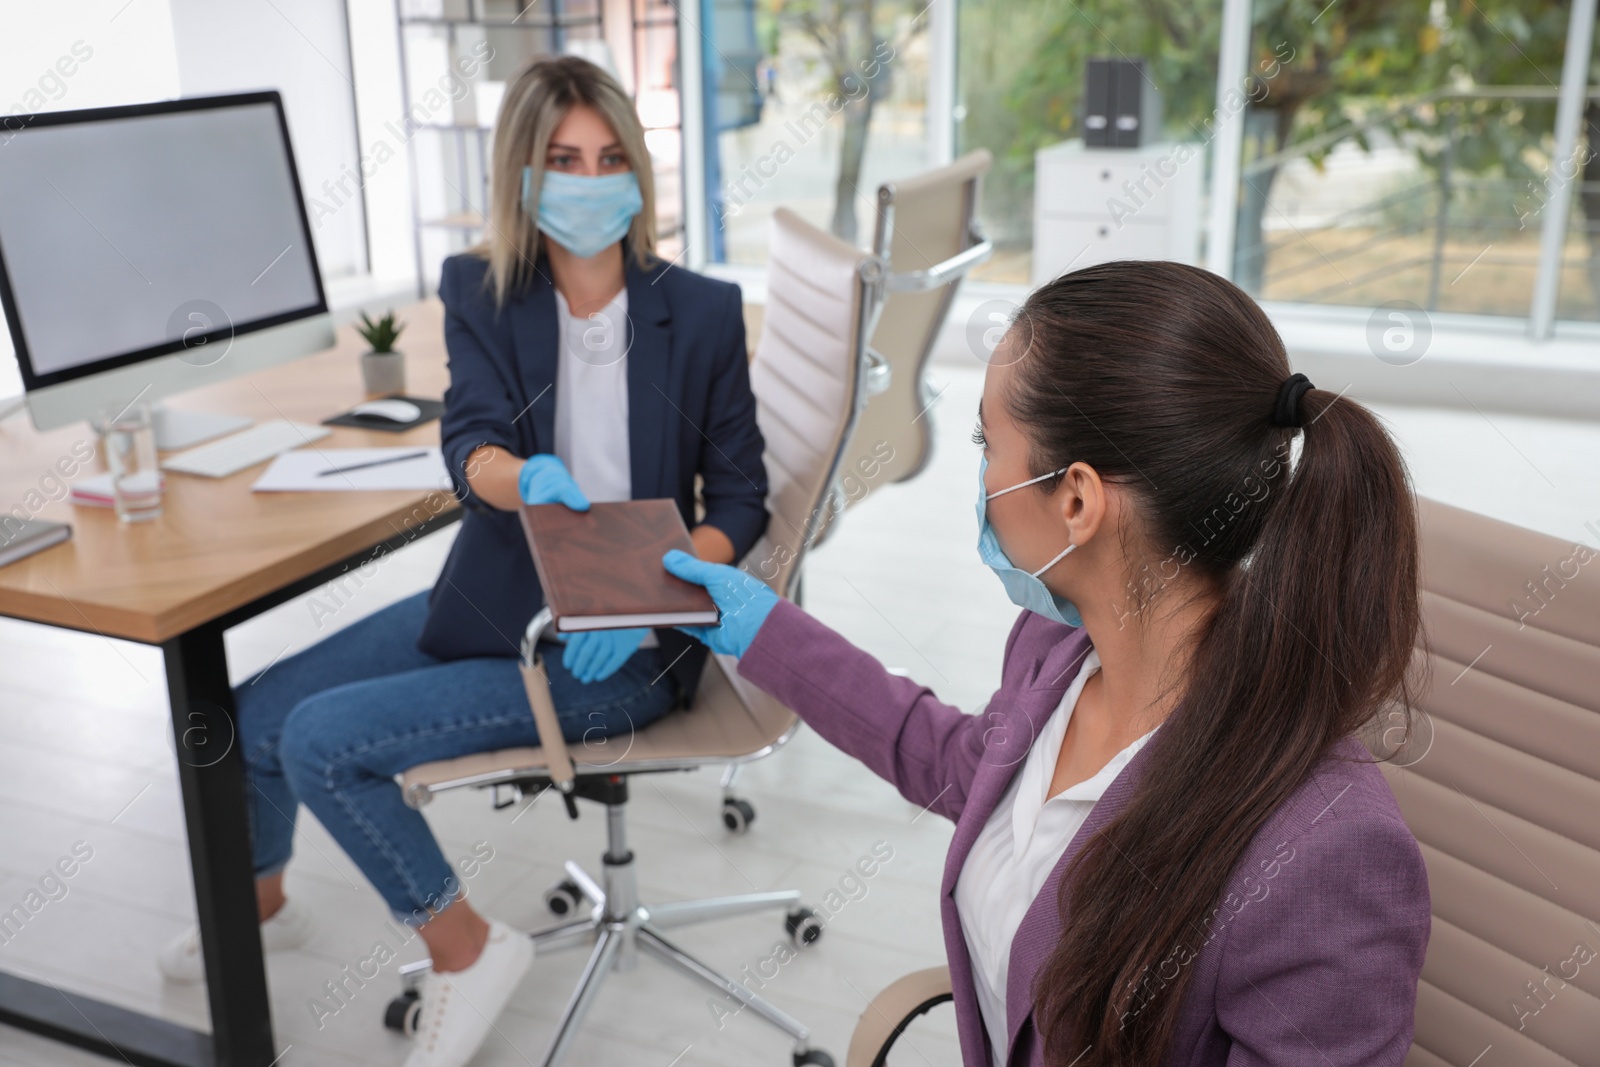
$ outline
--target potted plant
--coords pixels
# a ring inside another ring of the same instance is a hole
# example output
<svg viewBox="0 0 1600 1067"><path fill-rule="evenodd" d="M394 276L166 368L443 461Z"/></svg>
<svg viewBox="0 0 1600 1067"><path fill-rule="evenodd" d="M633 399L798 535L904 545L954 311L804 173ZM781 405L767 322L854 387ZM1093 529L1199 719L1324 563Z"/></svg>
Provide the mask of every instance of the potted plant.
<svg viewBox="0 0 1600 1067"><path fill-rule="evenodd" d="M391 310L375 322L363 311L357 330L370 346L370 350L361 355L361 365L364 388L368 396L385 396L402 394L405 389L405 370L403 354L395 350L394 345L405 324L396 322L395 313Z"/></svg>

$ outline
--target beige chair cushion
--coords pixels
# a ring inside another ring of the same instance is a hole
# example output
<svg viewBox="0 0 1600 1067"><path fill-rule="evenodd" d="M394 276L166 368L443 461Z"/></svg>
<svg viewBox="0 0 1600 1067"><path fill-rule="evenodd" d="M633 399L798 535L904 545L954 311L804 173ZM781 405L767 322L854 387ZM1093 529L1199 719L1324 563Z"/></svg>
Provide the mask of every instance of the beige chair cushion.
<svg viewBox="0 0 1600 1067"><path fill-rule="evenodd" d="M765 442L764 460L769 483L768 507L772 514L767 531L743 563L786 596L799 559L825 514L819 507L830 488L837 458L854 424L860 385L858 340L863 310L859 276L868 254L808 224L786 208L778 208L771 221L768 295L759 347L751 369L751 383L758 402L758 420Z"/></svg>
<svg viewBox="0 0 1600 1067"><path fill-rule="evenodd" d="M736 659L715 654L708 659L692 709L675 710L634 733L568 745L572 760L579 773L613 769L619 772L655 765L692 765L704 762L735 761L753 758L782 742L797 724L795 714L736 673ZM401 778L407 796L414 796L414 788L508 780L521 774L539 774L549 769L542 747L523 747L481 753L424 764L409 770Z"/></svg>
<svg viewBox="0 0 1600 1067"><path fill-rule="evenodd" d="M1431 667L1415 737L1383 768L1428 864L1434 923L1418 996L1416 1041L1408 1065L1469 1064L1493 1045L1483 1062L1600 1067L1600 560L1570 543L1433 501L1421 500L1425 650L1419 649L1417 664ZM1396 747L1377 737L1374 750L1385 754Z"/></svg>

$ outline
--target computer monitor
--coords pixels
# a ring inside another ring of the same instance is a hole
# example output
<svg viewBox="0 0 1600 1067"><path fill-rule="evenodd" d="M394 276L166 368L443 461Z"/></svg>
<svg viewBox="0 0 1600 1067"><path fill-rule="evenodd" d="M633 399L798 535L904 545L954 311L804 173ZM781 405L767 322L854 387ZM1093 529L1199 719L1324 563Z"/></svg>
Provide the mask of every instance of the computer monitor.
<svg viewBox="0 0 1600 1067"><path fill-rule="evenodd" d="M35 428L47 431L90 416L104 405L151 400L287 361L332 345L334 336L279 93L265 91L137 105L15 116L0 127L0 292ZM237 416L157 409L157 444L175 448L250 424Z"/></svg>

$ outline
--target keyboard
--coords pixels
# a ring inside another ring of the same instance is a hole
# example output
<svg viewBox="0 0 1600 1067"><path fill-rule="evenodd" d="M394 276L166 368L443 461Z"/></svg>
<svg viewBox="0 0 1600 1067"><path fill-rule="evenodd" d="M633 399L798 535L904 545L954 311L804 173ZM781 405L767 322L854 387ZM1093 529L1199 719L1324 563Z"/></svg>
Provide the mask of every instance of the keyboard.
<svg viewBox="0 0 1600 1067"><path fill-rule="evenodd" d="M285 452L327 436L331 431L325 427L277 419L263 422L243 431L173 454L160 462L164 469L218 478L227 476Z"/></svg>

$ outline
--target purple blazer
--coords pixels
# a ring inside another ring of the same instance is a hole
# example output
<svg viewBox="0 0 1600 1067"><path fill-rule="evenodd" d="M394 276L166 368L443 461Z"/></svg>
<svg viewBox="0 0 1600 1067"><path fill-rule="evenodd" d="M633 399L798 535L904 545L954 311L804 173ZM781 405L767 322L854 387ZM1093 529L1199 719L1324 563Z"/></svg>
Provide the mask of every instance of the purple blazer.
<svg viewBox="0 0 1600 1067"><path fill-rule="evenodd" d="M1359 739L1341 741L1307 782L1269 818L1241 859L1197 952L1175 955L1152 975L1148 991L1155 997L1180 965L1193 968L1165 1067L1327 1067L1401 1065L1412 1044L1416 991L1432 920L1424 860L1383 776ZM940 888L940 906L963 1060L968 1067L990 1067L992 1057L954 897L963 862L1042 725L1056 708L1091 646L1087 633L1023 611L1008 637L1000 687L980 716L942 703L922 684L900 677L786 600L774 608L739 664L739 672L795 710L819 734L896 786L907 800L956 822ZM1067 862L1129 799L1154 747L1146 744L1112 782L1024 917L1012 943L1007 986L1007 1065L1044 1065L1043 1041L1032 1025L1032 983L1062 934L1056 894Z"/></svg>

